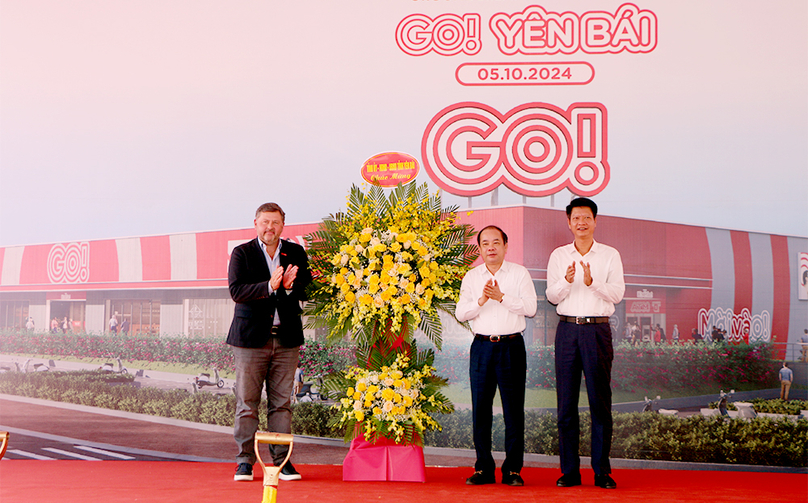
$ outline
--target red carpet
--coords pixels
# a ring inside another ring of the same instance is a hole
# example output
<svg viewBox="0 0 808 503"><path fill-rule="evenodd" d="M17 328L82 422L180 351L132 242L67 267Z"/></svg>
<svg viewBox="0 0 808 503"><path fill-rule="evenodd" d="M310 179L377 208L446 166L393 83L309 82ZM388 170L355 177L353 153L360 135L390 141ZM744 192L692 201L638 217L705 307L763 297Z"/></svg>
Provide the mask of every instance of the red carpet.
<svg viewBox="0 0 808 503"><path fill-rule="evenodd" d="M527 486L514 488L499 484L478 487L466 486L463 482L470 473L470 468L443 468L427 467L427 483L363 482L341 482L341 466L299 465L298 469L305 476L302 481L280 483L277 503L306 501L355 503L372 501L428 503L456 503L485 501L558 503L573 501L601 502L690 502L699 501L724 502L808 502L808 475L747 472L670 471L656 470L618 470L613 474L619 489L607 490L592 487L592 471L583 471L584 486L565 489L554 487L559 474L556 469L526 468L522 471ZM166 502L189 503L261 502L262 481L235 483L232 479L232 464L221 463L104 461L100 462L69 461L3 460L0 464L0 503L26 503L40 501L77 502Z"/></svg>

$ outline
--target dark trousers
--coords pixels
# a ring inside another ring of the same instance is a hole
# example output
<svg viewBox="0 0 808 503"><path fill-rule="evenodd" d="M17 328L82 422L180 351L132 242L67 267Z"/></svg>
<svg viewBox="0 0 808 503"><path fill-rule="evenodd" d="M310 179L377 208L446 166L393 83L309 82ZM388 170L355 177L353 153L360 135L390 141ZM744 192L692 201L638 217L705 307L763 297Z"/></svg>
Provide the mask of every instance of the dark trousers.
<svg viewBox="0 0 808 503"><path fill-rule="evenodd" d="M591 464L596 475L603 475L611 473L609 458L612 436L611 391L610 383L613 354L611 330L608 323L578 325L566 322L559 322L555 343L555 358L557 390L558 421L561 469L563 474L574 474L579 472L580 465L579 450L579 425L578 402L582 371L585 377L592 422Z"/></svg>
<svg viewBox="0 0 808 503"><path fill-rule="evenodd" d="M502 403L505 428L505 449L506 457L502 467L502 473L520 472L523 466L524 450L524 416L526 369L526 353L524 339L519 337L498 342L493 342L476 339L472 343L470 353L470 379L472 399L473 435L477 459L474 468L489 473L494 473L496 465L491 452L493 402L498 386Z"/></svg>
<svg viewBox="0 0 808 503"><path fill-rule="evenodd" d="M278 338L271 338L264 348L250 348L232 347L235 361L236 373L235 395L237 400L234 424L234 437L239 448L235 462L253 465L256 461L254 446L255 434L259 425L259 407L264 386L266 386L268 405L268 432L291 433L291 396L294 380L294 374L299 362L299 347L287 348L282 346ZM271 444L269 449L276 466L284 460L289 448L285 445L277 445Z"/></svg>

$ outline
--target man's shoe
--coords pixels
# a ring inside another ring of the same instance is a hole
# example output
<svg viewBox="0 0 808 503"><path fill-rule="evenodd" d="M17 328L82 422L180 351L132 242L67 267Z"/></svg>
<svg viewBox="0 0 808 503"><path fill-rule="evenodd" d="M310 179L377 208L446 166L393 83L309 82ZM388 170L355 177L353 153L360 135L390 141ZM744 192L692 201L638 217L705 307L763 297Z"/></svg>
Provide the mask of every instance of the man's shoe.
<svg viewBox="0 0 808 503"><path fill-rule="evenodd" d="M236 472L234 476L234 481L253 481L253 475L252 466L248 463L241 463L237 465Z"/></svg>
<svg viewBox="0 0 808 503"><path fill-rule="evenodd" d="M297 472L291 462L287 462L282 468L279 475L280 480L289 481L299 480L302 478L301 474Z"/></svg>
<svg viewBox="0 0 808 503"><path fill-rule="evenodd" d="M616 489L616 482L611 478L609 474L603 475L595 475L595 486L600 487L606 489Z"/></svg>
<svg viewBox="0 0 808 503"><path fill-rule="evenodd" d="M474 474L468 478L467 477L466 484L469 485L478 485L491 484L495 483L495 477L493 473L489 473L487 474L480 470L474 472Z"/></svg>
<svg viewBox="0 0 808 503"><path fill-rule="evenodd" d="M523 486L524 482L519 473L517 472L510 472L507 474L503 474L502 480L502 484L513 486Z"/></svg>
<svg viewBox="0 0 808 503"><path fill-rule="evenodd" d="M561 476L557 481L557 487L571 487L581 485L581 478L579 473L575 474L566 474Z"/></svg>

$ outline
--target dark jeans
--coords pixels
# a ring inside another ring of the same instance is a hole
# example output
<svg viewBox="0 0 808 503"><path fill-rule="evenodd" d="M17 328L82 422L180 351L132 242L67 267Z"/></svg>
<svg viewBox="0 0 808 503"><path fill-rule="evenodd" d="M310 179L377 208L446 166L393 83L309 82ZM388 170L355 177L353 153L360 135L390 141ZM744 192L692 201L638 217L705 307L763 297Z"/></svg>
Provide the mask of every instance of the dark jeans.
<svg viewBox="0 0 808 503"><path fill-rule="evenodd" d="M578 403L582 371L584 373L592 421L591 465L596 475L603 475L611 473L609 458L612 435L611 392L610 381L613 352L611 329L609 323L578 325L566 322L559 322L555 343L555 358L557 390L558 421L561 469L563 474L574 474L579 472L580 465L579 450L579 426Z"/></svg>
<svg viewBox="0 0 808 503"><path fill-rule="evenodd" d="M490 473L494 472L496 465L491 453L493 401L498 386L502 402L505 427L505 449L506 457L502 467L502 473L520 472L523 466L524 450L524 415L526 373L526 353L524 339L519 337L498 342L493 342L475 339L471 345L470 356L470 378L473 412L473 436L477 458L474 469Z"/></svg>
<svg viewBox="0 0 808 503"><path fill-rule="evenodd" d="M258 409L264 385L266 385L268 401L268 432L291 433L291 396L294 380L294 374L299 361L299 347L287 348L281 346L277 338L271 338L266 346L258 349L233 347L236 370L236 380L235 393L237 400L234 425L234 437L239 449L235 462L253 464L257 461L254 446L254 439L259 423ZM282 463L288 451L288 445L269 445L275 465Z"/></svg>

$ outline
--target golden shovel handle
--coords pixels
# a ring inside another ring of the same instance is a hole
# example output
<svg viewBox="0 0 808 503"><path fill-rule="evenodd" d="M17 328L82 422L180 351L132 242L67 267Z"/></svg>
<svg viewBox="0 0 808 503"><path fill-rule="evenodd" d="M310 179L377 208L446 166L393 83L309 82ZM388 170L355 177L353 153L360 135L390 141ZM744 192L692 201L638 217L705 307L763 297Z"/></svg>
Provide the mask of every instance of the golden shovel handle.
<svg viewBox="0 0 808 503"><path fill-rule="evenodd" d="M291 445L293 442L293 434L288 434L269 432L260 432L256 432L255 437L256 446L260 443L274 444L279 445Z"/></svg>
<svg viewBox="0 0 808 503"><path fill-rule="evenodd" d="M289 434L270 432L259 432L255 433L255 451L257 459L262 468L264 476L263 484L264 488L264 499L263 503L274 503L276 495L280 472L282 468L288 461L292 453L294 436ZM260 455L259 444L263 443L279 445L290 445L287 454L283 462L278 467L273 464L269 466L265 465Z"/></svg>

